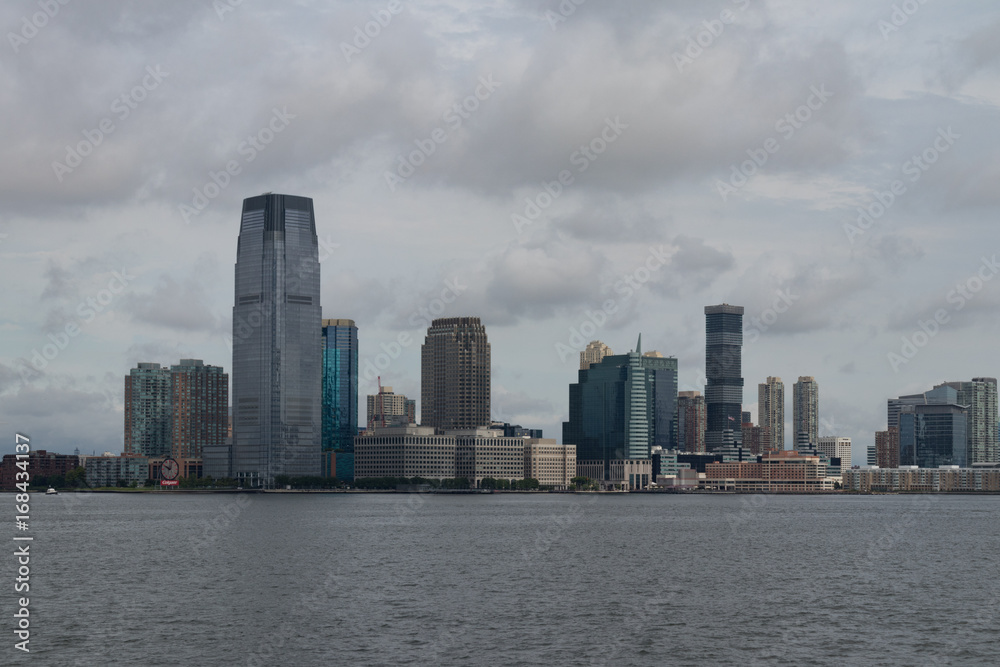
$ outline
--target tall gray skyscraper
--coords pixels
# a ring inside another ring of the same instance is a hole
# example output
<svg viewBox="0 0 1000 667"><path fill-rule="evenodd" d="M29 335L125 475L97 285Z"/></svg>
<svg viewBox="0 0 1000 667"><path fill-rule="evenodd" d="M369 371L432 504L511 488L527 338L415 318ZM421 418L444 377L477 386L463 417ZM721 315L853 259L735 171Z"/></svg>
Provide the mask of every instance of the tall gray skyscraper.
<svg viewBox="0 0 1000 667"><path fill-rule="evenodd" d="M795 450L812 448L818 444L819 432L818 403L818 385L813 376L800 376L793 386L793 442Z"/></svg>
<svg viewBox="0 0 1000 667"><path fill-rule="evenodd" d="M707 381L705 396L707 422L705 439L708 451L714 451L731 442L742 443L742 403L743 381L741 367L741 351L743 339L743 321L744 307L726 304L705 307L706 325L706 375Z"/></svg>
<svg viewBox="0 0 1000 667"><path fill-rule="evenodd" d="M768 377L766 383L758 384L758 422L761 427L766 427L770 429L772 448L778 450L784 450L784 386L780 377Z"/></svg>
<svg viewBox="0 0 1000 667"><path fill-rule="evenodd" d="M436 318L428 329L421 351L421 425L447 429L467 429L488 427L491 421L491 351L484 326L477 317Z"/></svg>
<svg viewBox="0 0 1000 667"><path fill-rule="evenodd" d="M235 271L235 303L233 311L233 474L247 487L272 487L275 475L307 476L320 475L322 359L320 285L317 232L311 198L269 193L244 200Z"/></svg>

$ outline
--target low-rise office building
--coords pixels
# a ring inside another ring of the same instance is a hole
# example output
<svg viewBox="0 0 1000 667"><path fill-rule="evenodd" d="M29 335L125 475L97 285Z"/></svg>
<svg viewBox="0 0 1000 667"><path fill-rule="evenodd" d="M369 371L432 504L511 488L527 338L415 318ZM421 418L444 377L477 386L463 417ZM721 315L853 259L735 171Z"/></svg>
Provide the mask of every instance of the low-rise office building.
<svg viewBox="0 0 1000 667"><path fill-rule="evenodd" d="M542 486L553 486L557 488L568 488L571 484L571 480L576 474L576 445L558 445L554 439L531 438L524 441L524 477L537 479Z"/></svg>

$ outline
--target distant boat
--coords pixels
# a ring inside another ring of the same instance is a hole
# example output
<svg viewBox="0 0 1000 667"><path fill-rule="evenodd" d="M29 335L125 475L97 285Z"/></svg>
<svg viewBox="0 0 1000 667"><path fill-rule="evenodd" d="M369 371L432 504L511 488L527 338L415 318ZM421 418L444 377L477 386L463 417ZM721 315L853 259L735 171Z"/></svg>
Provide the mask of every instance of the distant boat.
<svg viewBox="0 0 1000 667"><path fill-rule="evenodd" d="M57 495L58 491L52 487L49 487L45 493L47 494L45 495Z"/></svg>

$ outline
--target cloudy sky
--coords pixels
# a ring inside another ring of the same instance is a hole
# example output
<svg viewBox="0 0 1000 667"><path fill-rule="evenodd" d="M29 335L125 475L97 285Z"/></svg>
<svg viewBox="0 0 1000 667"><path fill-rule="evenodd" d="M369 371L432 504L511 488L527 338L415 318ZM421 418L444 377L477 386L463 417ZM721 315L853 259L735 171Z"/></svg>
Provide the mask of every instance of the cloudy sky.
<svg viewBox="0 0 1000 667"><path fill-rule="evenodd" d="M233 274L241 200L268 190L313 197L322 249L323 317L355 319L360 329L361 363L378 363L384 384L419 399L419 345L430 316L480 316L492 342L494 418L538 428L558 439L582 343L598 337L620 353L642 344L679 359L681 389L704 389L704 305L726 302L745 306L744 401L756 420L757 384L771 374L784 378L789 423L792 384L800 374L817 377L823 435L851 436L856 464L885 422L885 398L930 388L935 382L1000 375L998 245L1000 112L1000 10L994 0L935 2L756 0L600 2L596 0L373 2L190 0L50 4L15 0L0 4L2 137L0 243L4 282L0 312L0 419L6 433L0 453L13 452L15 430L31 435L34 447L64 452L121 451L123 376L140 360L169 364L190 356L229 368Z"/></svg>

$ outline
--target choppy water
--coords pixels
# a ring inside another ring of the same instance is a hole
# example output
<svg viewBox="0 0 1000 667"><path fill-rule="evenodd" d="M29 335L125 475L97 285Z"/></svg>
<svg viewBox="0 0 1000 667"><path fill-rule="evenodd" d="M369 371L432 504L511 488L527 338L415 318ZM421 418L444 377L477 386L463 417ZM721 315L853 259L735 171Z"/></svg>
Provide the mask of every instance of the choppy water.
<svg viewBox="0 0 1000 667"><path fill-rule="evenodd" d="M864 497L573 495L418 496L414 495L66 495L32 497L32 654L14 651L12 631L3 631L0 664L50 665L1000 665L1000 497L896 496ZM0 601L7 620L16 596L5 583ZM0 569L11 583L16 563L8 556Z"/></svg>

